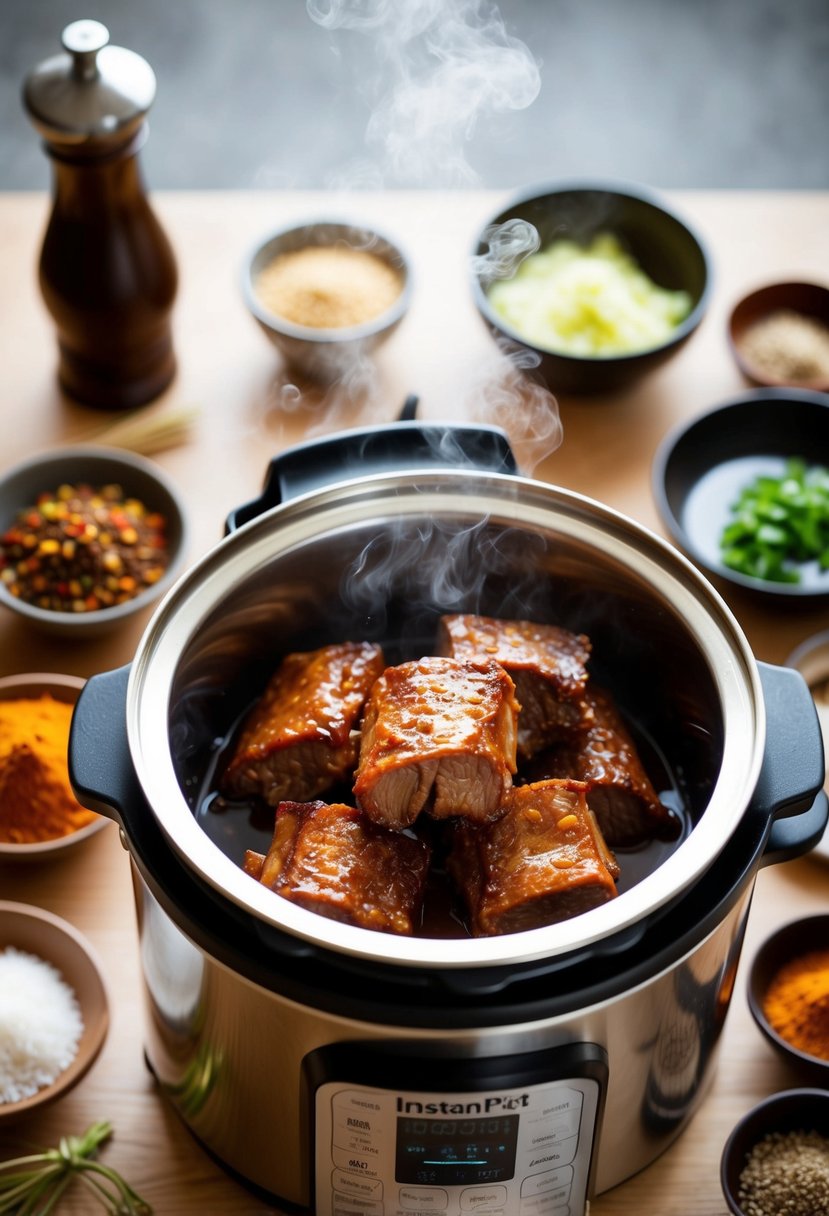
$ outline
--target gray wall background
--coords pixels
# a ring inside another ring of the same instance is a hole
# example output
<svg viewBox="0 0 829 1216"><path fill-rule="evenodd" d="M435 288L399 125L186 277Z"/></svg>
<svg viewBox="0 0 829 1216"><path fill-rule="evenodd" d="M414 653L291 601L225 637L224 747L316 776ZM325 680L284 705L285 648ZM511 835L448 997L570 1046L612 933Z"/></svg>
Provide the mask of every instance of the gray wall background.
<svg viewBox="0 0 829 1216"><path fill-rule="evenodd" d="M0 50L0 188L35 189L48 185L48 165L20 104L21 80L34 64L58 51L60 30L71 20L92 16L108 25L112 42L136 50L150 60L159 82L143 164L151 187L171 188L479 185L501 189L567 176L620 178L667 188L829 188L829 0L500 0L503 30L484 21L492 6L480 0L309 0L315 20L303 0L52 0L0 0L4 34ZM539 87L532 103L519 109L503 108L504 93L526 102L536 73ZM425 32L407 40L407 28L419 19ZM378 120L386 114L399 115L378 131Z"/></svg>

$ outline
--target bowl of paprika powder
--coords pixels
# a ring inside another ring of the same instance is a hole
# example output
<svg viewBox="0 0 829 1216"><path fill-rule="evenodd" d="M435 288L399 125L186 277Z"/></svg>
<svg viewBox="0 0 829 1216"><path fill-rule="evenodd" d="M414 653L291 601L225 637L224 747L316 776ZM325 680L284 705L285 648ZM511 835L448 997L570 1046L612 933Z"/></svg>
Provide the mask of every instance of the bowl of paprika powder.
<svg viewBox="0 0 829 1216"><path fill-rule="evenodd" d="M748 982L747 995L750 1010L760 1030L775 1049L803 1078L826 1087L829 1082L829 914L819 914L794 921L782 927L763 943L753 961Z"/></svg>
<svg viewBox="0 0 829 1216"><path fill-rule="evenodd" d="M0 863L46 860L87 839L108 824L109 820L81 806L75 799L68 777L67 754L71 714L84 683L83 679L71 675L37 673L0 677Z"/></svg>

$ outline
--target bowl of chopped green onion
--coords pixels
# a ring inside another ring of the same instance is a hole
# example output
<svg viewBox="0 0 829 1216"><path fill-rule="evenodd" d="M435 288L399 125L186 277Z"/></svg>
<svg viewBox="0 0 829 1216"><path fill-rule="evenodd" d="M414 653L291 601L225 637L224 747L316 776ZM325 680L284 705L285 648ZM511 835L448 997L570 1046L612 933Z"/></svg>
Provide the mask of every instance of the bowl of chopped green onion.
<svg viewBox="0 0 829 1216"><path fill-rule="evenodd" d="M653 469L653 491L668 531L694 562L710 576L745 590L788 601L829 596L829 395L806 390L769 388L750 391L698 416L668 435L657 452Z"/></svg>
<svg viewBox="0 0 829 1216"><path fill-rule="evenodd" d="M711 270L706 247L690 225L663 197L637 186L599 182L564 182L536 188L513 199L485 224L475 240L472 262L472 290L477 309L500 348L517 359L518 365L559 395L606 394L631 384L676 353L699 325L709 302Z"/></svg>

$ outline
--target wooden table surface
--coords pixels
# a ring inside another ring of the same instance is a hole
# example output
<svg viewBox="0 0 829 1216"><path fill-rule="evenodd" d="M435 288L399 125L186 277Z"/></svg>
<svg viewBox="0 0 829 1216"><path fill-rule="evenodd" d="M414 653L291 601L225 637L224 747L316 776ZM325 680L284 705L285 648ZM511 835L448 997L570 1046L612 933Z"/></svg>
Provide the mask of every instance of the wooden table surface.
<svg viewBox="0 0 829 1216"><path fill-rule="evenodd" d="M143 411L147 417L187 404L198 408L190 440L155 457L182 488L192 516L191 560L218 540L227 511L258 491L269 457L294 441L346 427L392 421L408 393L418 393L424 420L497 422L507 429L525 472L589 494L662 531L650 489L650 464L659 439L676 423L746 389L727 351L724 319L741 292L779 277L829 280L829 194L684 192L673 198L708 242L716 273L711 308L701 328L680 353L641 385L607 399L535 399L495 350L470 301L466 257L480 222L495 211L503 196L481 193L324 196L310 193L237 193L160 194L154 201L178 255L181 281L174 319L179 375L164 397ZM112 1120L116 1133L103 1158L124 1173L160 1214L251 1214L274 1211L225 1175L202 1151L158 1094L143 1062L141 981L128 858L110 826L56 863L0 868L0 898L38 904L66 918L85 934L101 958L110 994L112 1019L107 1043L92 1072L64 1099L0 1132L0 1158L50 1143L103 1117ZM411 312L378 357L373 378L348 392L309 393L292 381L243 306L238 280L244 252L267 229L326 212L374 221L401 239L414 264L415 288ZM720 1152L730 1129L742 1113L762 1097L797 1081L769 1050L749 1017L743 993L747 963L763 936L795 916L829 907L829 873L824 862L811 857L764 869L758 877L743 958L714 1085L691 1125L670 1150L647 1170L593 1202L591 1216L712 1216L726 1211L718 1181ZM0 195L0 471L43 447L84 440L113 417L68 402L55 387L55 336L38 294L36 266L49 200L42 194ZM4 612L0 621L0 675L29 671L70 672L84 677L129 662L147 617L95 642L69 644L40 636ZM743 597L727 596L758 658L781 663L797 643L828 624L826 611L770 608ZM72 1215L91 1211L83 1190L74 1190L59 1209Z"/></svg>

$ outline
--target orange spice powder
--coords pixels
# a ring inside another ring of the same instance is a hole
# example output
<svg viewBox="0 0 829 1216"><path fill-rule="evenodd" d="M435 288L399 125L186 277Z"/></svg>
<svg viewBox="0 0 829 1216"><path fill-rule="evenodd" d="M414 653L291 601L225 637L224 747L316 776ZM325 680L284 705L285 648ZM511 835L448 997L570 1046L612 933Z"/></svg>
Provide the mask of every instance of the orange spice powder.
<svg viewBox="0 0 829 1216"><path fill-rule="evenodd" d="M0 701L0 841L7 843L34 843L63 837L93 821L97 816L77 802L68 783L67 752L72 706L45 694L40 697Z"/></svg>
<svg viewBox="0 0 829 1216"><path fill-rule="evenodd" d="M829 1060L829 950L820 950L807 953L786 963L776 974L770 984L763 1000L763 1010L769 1023L778 1034L796 1049L823 1060Z"/></svg>

